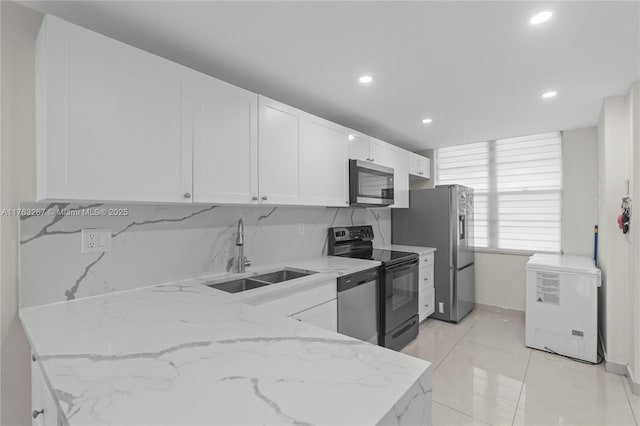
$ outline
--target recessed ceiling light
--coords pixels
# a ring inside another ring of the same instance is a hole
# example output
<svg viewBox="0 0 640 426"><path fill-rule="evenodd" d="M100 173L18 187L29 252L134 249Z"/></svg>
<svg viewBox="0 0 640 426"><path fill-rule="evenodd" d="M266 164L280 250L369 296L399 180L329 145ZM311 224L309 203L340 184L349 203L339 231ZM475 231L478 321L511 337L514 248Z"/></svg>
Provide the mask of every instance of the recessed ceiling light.
<svg viewBox="0 0 640 426"><path fill-rule="evenodd" d="M364 75L359 78L360 83L366 84L371 83L373 79L372 78L370 75Z"/></svg>
<svg viewBox="0 0 640 426"><path fill-rule="evenodd" d="M430 118L424 118L422 121L423 124L428 124L432 122L433 120Z"/></svg>
<svg viewBox="0 0 640 426"><path fill-rule="evenodd" d="M542 98L552 98L556 96L557 94L557 92L555 91L549 91L542 94Z"/></svg>
<svg viewBox="0 0 640 426"><path fill-rule="evenodd" d="M348 135L348 140L350 141L354 140L355 137L351 134Z"/></svg>
<svg viewBox="0 0 640 426"><path fill-rule="evenodd" d="M549 20L552 16L553 15L551 11L544 11L535 15L530 19L530 23L535 25L543 23Z"/></svg>

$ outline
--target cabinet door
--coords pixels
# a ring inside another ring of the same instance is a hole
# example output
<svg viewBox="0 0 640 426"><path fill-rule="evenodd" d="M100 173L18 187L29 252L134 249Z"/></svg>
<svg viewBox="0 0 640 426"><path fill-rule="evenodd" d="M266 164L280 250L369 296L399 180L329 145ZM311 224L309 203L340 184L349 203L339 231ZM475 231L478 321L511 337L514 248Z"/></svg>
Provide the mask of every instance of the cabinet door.
<svg viewBox="0 0 640 426"><path fill-rule="evenodd" d="M156 202L191 202L192 182L192 95L187 68L51 16L46 16L37 41L37 151L38 199L51 199Z"/></svg>
<svg viewBox="0 0 640 426"><path fill-rule="evenodd" d="M389 163L391 159L387 153L387 148L390 144L375 138L371 137L370 140L370 160L375 163L387 166L392 167Z"/></svg>
<svg viewBox="0 0 640 426"><path fill-rule="evenodd" d="M195 122L194 133L193 184L194 202L229 204L246 204L258 202L258 126L257 95L253 93L205 75L194 72L196 95L194 118Z"/></svg>
<svg viewBox="0 0 640 426"><path fill-rule="evenodd" d="M428 158L420 156L419 161L419 172L420 176L429 179L431 178L431 160Z"/></svg>
<svg viewBox="0 0 640 426"><path fill-rule="evenodd" d="M419 170L420 172L419 166L420 162L419 155L414 153L410 153L409 156L409 174L419 176Z"/></svg>
<svg viewBox="0 0 640 426"><path fill-rule="evenodd" d="M301 120L301 111L264 97L259 96L259 184L260 202L267 204L301 204L301 198L299 164L299 143Z"/></svg>
<svg viewBox="0 0 640 426"><path fill-rule="evenodd" d="M337 299L332 300L322 304L295 314L290 317L299 321L315 325L322 328L335 332L337 332Z"/></svg>
<svg viewBox="0 0 640 426"><path fill-rule="evenodd" d="M307 114L302 121L300 150L301 154L300 170L301 176L301 188L304 205L310 205L344 207L349 205L348 196L348 133L346 128L320 118Z"/></svg>
<svg viewBox="0 0 640 426"><path fill-rule="evenodd" d="M41 369L32 354L31 373L31 393L32 399L31 403L32 411L32 426L50 426L59 424L57 408L54 400L43 377Z"/></svg>
<svg viewBox="0 0 640 426"><path fill-rule="evenodd" d="M366 161L370 160L370 140L369 136L363 134L349 129L349 145L348 153L349 159L354 159Z"/></svg>
<svg viewBox="0 0 640 426"><path fill-rule="evenodd" d="M408 151L388 144L385 157L388 164L386 164L394 169L394 204L390 207L395 208L409 208L409 185L408 162Z"/></svg>

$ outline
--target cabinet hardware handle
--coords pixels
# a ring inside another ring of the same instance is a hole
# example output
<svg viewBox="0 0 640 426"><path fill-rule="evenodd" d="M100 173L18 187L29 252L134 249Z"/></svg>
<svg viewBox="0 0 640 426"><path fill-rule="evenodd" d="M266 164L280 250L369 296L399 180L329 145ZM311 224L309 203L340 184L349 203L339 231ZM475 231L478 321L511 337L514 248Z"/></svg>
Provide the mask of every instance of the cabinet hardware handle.
<svg viewBox="0 0 640 426"><path fill-rule="evenodd" d="M371 158L370 161L373 162L376 160L373 158Z"/></svg>
<svg viewBox="0 0 640 426"><path fill-rule="evenodd" d="M263 200L267 200L268 199L267 196L262 196L261 199Z"/></svg>
<svg viewBox="0 0 640 426"><path fill-rule="evenodd" d="M36 354L32 354L31 358L33 362L36 362L37 360L36 356L34 355Z"/></svg>
<svg viewBox="0 0 640 426"><path fill-rule="evenodd" d="M39 416L39 415L44 413L44 409L39 409L41 410L33 410L32 414L32 418L35 419Z"/></svg>
<svg viewBox="0 0 640 426"><path fill-rule="evenodd" d="M253 201L257 201L258 199L258 197L257 196L253 196L252 199Z"/></svg>
<svg viewBox="0 0 640 426"><path fill-rule="evenodd" d="M191 194L188 192L187 191L184 195L184 198L189 199L191 198Z"/></svg>

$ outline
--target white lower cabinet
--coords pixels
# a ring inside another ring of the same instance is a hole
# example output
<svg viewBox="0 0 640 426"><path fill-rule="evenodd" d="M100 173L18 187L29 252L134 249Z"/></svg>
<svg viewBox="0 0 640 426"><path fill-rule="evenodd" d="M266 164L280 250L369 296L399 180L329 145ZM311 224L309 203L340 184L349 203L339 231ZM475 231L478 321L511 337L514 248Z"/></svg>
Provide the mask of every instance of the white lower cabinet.
<svg viewBox="0 0 640 426"><path fill-rule="evenodd" d="M337 299L335 299L324 303L305 310L290 316L290 317L299 321L315 325L322 328L336 332L337 332Z"/></svg>
<svg viewBox="0 0 640 426"><path fill-rule="evenodd" d="M31 380L32 410L31 415L32 421L32 425L37 426L56 426L64 424L59 418L56 404L49 390L35 355L32 355L31 370Z"/></svg>
<svg viewBox="0 0 640 426"><path fill-rule="evenodd" d="M296 293L273 299L263 303L259 302L255 304L261 310L272 313L293 318L300 321L316 325L333 331L337 331L337 288L335 279L307 290L302 290Z"/></svg>
<svg viewBox="0 0 640 426"><path fill-rule="evenodd" d="M432 314L434 313L435 305L434 276L434 253L430 253L425 255L420 255L419 282L419 320L422 321Z"/></svg>

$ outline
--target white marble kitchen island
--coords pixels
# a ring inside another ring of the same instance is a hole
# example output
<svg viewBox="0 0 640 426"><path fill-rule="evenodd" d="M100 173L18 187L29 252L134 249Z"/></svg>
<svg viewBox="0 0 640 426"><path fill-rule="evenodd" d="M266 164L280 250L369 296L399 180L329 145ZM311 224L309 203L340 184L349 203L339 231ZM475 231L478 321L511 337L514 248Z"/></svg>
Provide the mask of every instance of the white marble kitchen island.
<svg viewBox="0 0 640 426"><path fill-rule="evenodd" d="M203 286L198 279L21 310L21 317L30 342L58 405L63 422L70 425L117 424L323 424L431 424L431 368L430 363L287 318L263 312L225 293Z"/></svg>

